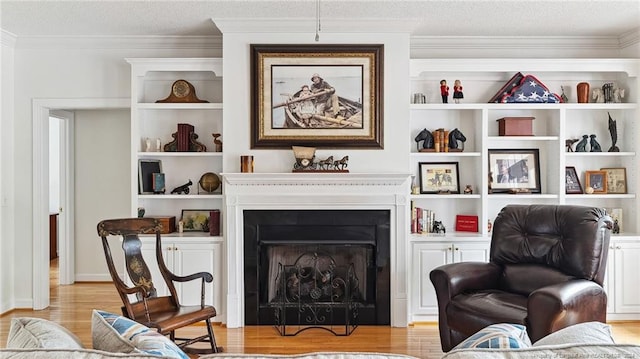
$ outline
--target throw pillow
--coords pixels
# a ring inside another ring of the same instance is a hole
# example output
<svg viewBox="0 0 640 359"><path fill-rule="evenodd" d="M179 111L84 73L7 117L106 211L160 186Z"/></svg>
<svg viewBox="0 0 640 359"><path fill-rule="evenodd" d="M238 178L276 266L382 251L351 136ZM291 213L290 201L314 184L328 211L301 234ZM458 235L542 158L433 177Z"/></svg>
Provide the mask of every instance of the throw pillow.
<svg viewBox="0 0 640 359"><path fill-rule="evenodd" d="M611 344L615 343L611 332L611 326L600 322L585 322L566 327L550 334L540 339L533 344L533 347L537 347L545 345L552 345L572 343L573 344Z"/></svg>
<svg viewBox="0 0 640 359"><path fill-rule="evenodd" d="M7 348L17 349L22 348L48 348L77 349L82 349L83 346L79 338L65 328L58 324L48 320L39 318L21 317L12 319L6 345Z"/></svg>
<svg viewBox="0 0 640 359"><path fill-rule="evenodd" d="M92 319L92 337L94 349L115 352L127 353L136 352L168 357L179 359L189 359L189 357L174 343L168 338L162 335L156 331L125 317L107 312L97 310L93 310Z"/></svg>
<svg viewBox="0 0 640 359"><path fill-rule="evenodd" d="M482 329L457 345L454 349L469 348L507 348L511 349L516 348L527 348L531 346L531 343L525 326L517 324L512 324L502 323L500 324L494 324Z"/></svg>

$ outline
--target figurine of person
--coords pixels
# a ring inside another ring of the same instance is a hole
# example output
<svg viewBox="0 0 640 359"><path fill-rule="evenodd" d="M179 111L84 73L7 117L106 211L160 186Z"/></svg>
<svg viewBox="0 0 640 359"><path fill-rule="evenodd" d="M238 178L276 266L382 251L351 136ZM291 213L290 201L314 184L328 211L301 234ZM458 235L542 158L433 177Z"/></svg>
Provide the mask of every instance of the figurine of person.
<svg viewBox="0 0 640 359"><path fill-rule="evenodd" d="M455 103L460 103L460 99L464 98L463 92L463 88L460 80L456 80L454 81L453 92L453 98Z"/></svg>
<svg viewBox="0 0 640 359"><path fill-rule="evenodd" d="M448 103L449 88L447 85L446 79L445 81L444 79L440 81L440 90L442 99L442 103Z"/></svg>

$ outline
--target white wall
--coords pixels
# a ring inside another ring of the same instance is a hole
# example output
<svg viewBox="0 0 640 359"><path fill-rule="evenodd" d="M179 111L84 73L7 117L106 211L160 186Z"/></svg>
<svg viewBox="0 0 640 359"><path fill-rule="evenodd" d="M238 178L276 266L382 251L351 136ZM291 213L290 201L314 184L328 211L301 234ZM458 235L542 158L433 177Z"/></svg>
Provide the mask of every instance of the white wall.
<svg viewBox="0 0 640 359"><path fill-rule="evenodd" d="M130 112L127 108L119 110L97 110L75 111L75 213L75 265L76 281L111 281L107 268L101 243L96 230L97 223L104 219L130 217L130 180L131 176L130 165ZM123 259L119 251L114 251L114 258L118 263Z"/></svg>
<svg viewBox="0 0 640 359"><path fill-rule="evenodd" d="M0 32L0 84L0 166L0 314L13 308L14 278L15 269L14 260L14 238L15 228L13 224L14 220L14 181L11 175L14 170L14 142L13 138L14 116L14 95L13 91L14 81L14 44L15 38L4 32Z"/></svg>
<svg viewBox="0 0 640 359"><path fill-rule="evenodd" d="M320 44L337 44L342 43L365 44L384 44L384 150L363 149L318 149L316 155L319 159L332 155L337 159L349 154L348 168L352 172L408 172L408 159L406 155L412 140L407 138L409 111L407 104L409 96L409 34L396 33L390 34L360 33L346 34L322 33ZM250 149L250 115L251 111L250 74L250 44L315 44L312 33L264 33L225 33L223 37L223 51L225 55L223 81L224 104L223 121L224 135L227 140L224 152L225 172L239 172L240 155L254 155L255 172L290 172L294 161L292 150Z"/></svg>

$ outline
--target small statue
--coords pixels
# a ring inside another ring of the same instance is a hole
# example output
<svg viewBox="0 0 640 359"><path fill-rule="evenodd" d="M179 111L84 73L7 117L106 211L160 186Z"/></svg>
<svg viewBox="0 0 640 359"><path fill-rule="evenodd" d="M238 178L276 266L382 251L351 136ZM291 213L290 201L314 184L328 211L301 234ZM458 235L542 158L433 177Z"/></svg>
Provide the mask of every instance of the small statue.
<svg viewBox="0 0 640 359"><path fill-rule="evenodd" d="M565 94L564 92L564 88L565 87L561 86L561 97L563 102L566 103L568 102L568 98Z"/></svg>
<svg viewBox="0 0 640 359"><path fill-rule="evenodd" d="M440 81L440 90L442 99L442 103L448 103L449 90L449 86L447 86L447 83L444 79Z"/></svg>
<svg viewBox="0 0 640 359"><path fill-rule="evenodd" d="M433 232L431 233L446 234L446 229L442 223L441 221L434 221L432 231Z"/></svg>
<svg viewBox="0 0 640 359"><path fill-rule="evenodd" d="M616 120L612 119L608 111L608 127L610 134L612 142L611 146L608 150L608 152L618 152L621 150L616 146L617 140L617 125Z"/></svg>
<svg viewBox="0 0 640 359"><path fill-rule="evenodd" d="M466 185L466 186L463 192L465 194L473 194L473 192L472 185Z"/></svg>
<svg viewBox="0 0 640 359"><path fill-rule="evenodd" d="M594 88L592 92L592 98L594 101L594 103L604 103L604 94L602 89L600 88Z"/></svg>
<svg viewBox="0 0 640 359"><path fill-rule="evenodd" d="M572 145L580 140L577 139L566 139L565 141L566 151L569 152L574 152L573 149Z"/></svg>
<svg viewBox="0 0 640 359"><path fill-rule="evenodd" d="M425 149L433 149L434 147L434 139L433 135L430 131L425 128L415 137L414 141L416 142L418 152L420 150L419 143L420 141L424 141L423 144L422 148Z"/></svg>
<svg viewBox="0 0 640 359"><path fill-rule="evenodd" d="M622 100L625 96L625 89L620 88L616 87L613 92L613 102L616 103L622 103Z"/></svg>
<svg viewBox="0 0 640 359"><path fill-rule="evenodd" d="M457 128L456 128L449 132L449 148L452 149L457 149L459 148L458 141L460 141L462 145L461 148L464 149L464 144L467 140L463 133Z"/></svg>
<svg viewBox="0 0 640 359"><path fill-rule="evenodd" d="M600 145L596 140L596 136L595 134L591 134L590 137L590 152L602 152L601 146Z"/></svg>
<svg viewBox="0 0 640 359"><path fill-rule="evenodd" d="M456 104L460 103L460 99L464 99L463 91L463 87L460 80L456 79L454 82L453 93L453 97L454 101Z"/></svg>
<svg viewBox="0 0 640 359"><path fill-rule="evenodd" d="M619 234L620 232L620 228L619 224L618 219L615 219L613 224L612 233L615 234Z"/></svg>
<svg viewBox="0 0 640 359"><path fill-rule="evenodd" d="M213 138L214 136L215 152L222 152L222 141L218 139L221 135L220 133L212 133Z"/></svg>
<svg viewBox="0 0 640 359"><path fill-rule="evenodd" d="M581 140L577 143L575 150L575 152L588 152L586 151L586 147L588 140L589 135L583 135Z"/></svg>
<svg viewBox="0 0 640 359"><path fill-rule="evenodd" d="M190 179L188 182L182 185L175 188L171 191L171 194L180 194L184 193L185 194L189 194L190 190L189 186L193 185L192 181Z"/></svg>
<svg viewBox="0 0 640 359"><path fill-rule="evenodd" d="M144 207L138 207L137 212L137 217L139 218L143 218L145 213L146 212Z"/></svg>

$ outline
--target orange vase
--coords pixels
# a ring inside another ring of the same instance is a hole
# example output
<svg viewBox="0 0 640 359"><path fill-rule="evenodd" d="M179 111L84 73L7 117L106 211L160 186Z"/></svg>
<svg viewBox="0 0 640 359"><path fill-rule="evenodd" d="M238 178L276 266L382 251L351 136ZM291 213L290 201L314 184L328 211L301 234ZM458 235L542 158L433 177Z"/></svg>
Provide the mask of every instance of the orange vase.
<svg viewBox="0 0 640 359"><path fill-rule="evenodd" d="M588 103L589 96L590 90L590 86L587 82L582 82L577 84L577 102L580 103Z"/></svg>

